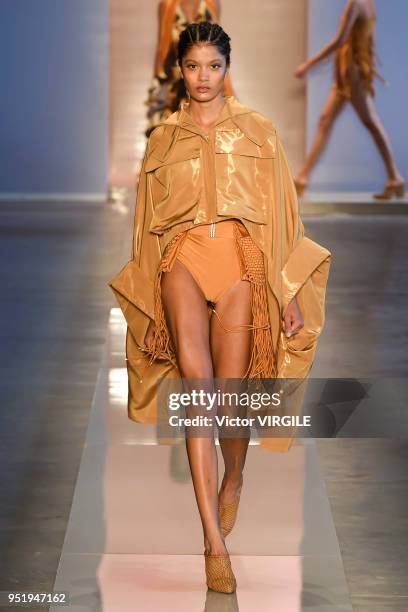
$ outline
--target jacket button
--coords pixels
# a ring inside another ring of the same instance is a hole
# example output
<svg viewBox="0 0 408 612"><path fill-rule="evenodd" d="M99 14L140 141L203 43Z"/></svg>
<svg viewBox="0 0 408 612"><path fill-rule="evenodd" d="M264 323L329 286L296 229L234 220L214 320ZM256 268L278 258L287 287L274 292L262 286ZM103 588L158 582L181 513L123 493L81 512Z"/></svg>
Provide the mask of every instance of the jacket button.
<svg viewBox="0 0 408 612"><path fill-rule="evenodd" d="M140 300L138 300L138 304L141 308L145 308L145 305L144 301Z"/></svg>

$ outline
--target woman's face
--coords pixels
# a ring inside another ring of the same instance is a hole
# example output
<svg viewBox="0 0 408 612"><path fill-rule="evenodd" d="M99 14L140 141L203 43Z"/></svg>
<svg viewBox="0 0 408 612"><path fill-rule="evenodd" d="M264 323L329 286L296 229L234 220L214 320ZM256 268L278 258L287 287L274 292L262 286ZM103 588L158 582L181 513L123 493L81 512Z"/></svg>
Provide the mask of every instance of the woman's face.
<svg viewBox="0 0 408 612"><path fill-rule="evenodd" d="M199 101L210 101L222 92L224 80L227 71L226 58L221 54L216 46L204 43L195 45L190 48L183 57L181 69L183 74L185 85L192 99Z"/></svg>

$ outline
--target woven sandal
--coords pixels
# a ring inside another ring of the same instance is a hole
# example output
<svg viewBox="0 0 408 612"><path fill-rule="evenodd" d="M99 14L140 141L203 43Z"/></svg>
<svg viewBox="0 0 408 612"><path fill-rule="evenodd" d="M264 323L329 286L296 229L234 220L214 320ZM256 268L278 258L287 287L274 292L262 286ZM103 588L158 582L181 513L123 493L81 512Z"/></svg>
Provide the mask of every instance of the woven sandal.
<svg viewBox="0 0 408 612"><path fill-rule="evenodd" d="M231 565L230 558L228 553L222 554L211 554L204 550L205 563L206 583L209 589L223 593L231 593L235 592L237 585L236 580Z"/></svg>
<svg viewBox="0 0 408 612"><path fill-rule="evenodd" d="M231 502L227 504L223 504L222 502L219 502L219 518L221 531L224 537L225 538L232 530L235 524L236 520L240 497L239 496Z"/></svg>
<svg viewBox="0 0 408 612"><path fill-rule="evenodd" d="M240 494L233 500L228 503L224 503L218 500L218 507L220 527L224 538L231 532L235 524L237 516L238 509L242 488L241 489Z"/></svg>

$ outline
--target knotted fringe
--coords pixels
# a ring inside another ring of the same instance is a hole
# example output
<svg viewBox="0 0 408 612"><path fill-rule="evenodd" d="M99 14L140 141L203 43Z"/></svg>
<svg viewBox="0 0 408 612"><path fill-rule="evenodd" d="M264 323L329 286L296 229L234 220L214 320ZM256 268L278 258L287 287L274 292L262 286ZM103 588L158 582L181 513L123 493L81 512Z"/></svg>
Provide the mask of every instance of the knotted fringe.
<svg viewBox="0 0 408 612"><path fill-rule="evenodd" d="M162 273L171 270L178 254L178 252L187 236L187 232L183 232L178 234L168 243L161 259L155 281L154 294L154 316L155 324L152 341L149 348L145 348L145 352L149 357L149 366L156 358L167 359L174 363L176 358L165 316L162 302L161 291L161 281Z"/></svg>
<svg viewBox="0 0 408 612"><path fill-rule="evenodd" d="M251 307L253 319L253 324L246 327L253 330L251 355L249 365L244 377L249 379L258 378L274 378L276 374L277 356L274 350L273 341L271 332L268 306L267 285L263 254L261 250L254 242L249 234L242 236L239 225L234 223L235 242L241 267L242 279L250 281L251 285Z"/></svg>
<svg viewBox="0 0 408 612"><path fill-rule="evenodd" d="M220 316L213 307L212 309L224 330L230 332L238 332L244 329L253 329L252 345L249 366L243 378L272 378L276 376L277 357L274 349L269 317L267 288L263 254L261 250L253 241L249 234L242 235L240 228L241 224L234 223L235 244L240 264L242 280L248 280L251 284L251 307L253 319L253 323L248 325L238 325L228 328L222 322ZM167 246L160 263L155 282L154 295L154 308L155 326L150 347L145 349L146 354L150 356L149 365L157 358L167 359L173 363L176 358L164 313L161 296L161 277L163 272L170 271L177 257L179 250L188 234L188 230L174 237Z"/></svg>

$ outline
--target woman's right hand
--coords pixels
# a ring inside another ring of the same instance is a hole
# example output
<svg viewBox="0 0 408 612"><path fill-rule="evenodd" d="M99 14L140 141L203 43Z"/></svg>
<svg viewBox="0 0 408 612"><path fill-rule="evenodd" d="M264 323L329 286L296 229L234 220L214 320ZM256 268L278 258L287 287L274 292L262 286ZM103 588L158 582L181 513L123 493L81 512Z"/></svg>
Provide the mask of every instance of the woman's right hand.
<svg viewBox="0 0 408 612"><path fill-rule="evenodd" d="M145 344L145 350L150 351L152 350L152 343L155 331L155 321L150 319L148 328L146 333L144 342ZM162 352L155 355L159 358L164 359L169 359L169 354L166 352Z"/></svg>

